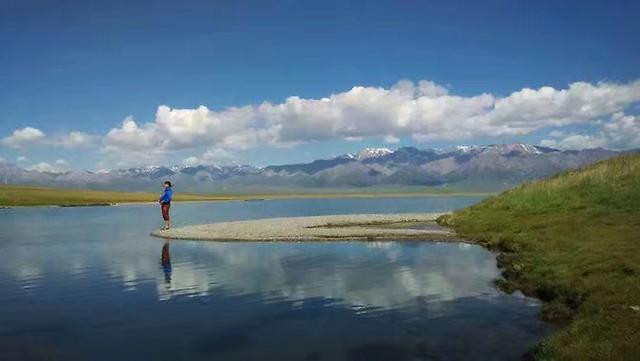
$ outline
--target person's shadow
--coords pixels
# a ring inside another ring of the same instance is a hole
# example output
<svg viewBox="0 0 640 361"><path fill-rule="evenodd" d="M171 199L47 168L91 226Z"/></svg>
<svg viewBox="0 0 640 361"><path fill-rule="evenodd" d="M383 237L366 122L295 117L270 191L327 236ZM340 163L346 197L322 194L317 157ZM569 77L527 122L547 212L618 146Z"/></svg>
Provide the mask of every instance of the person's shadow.
<svg viewBox="0 0 640 361"><path fill-rule="evenodd" d="M172 272L171 261L169 250L169 241L170 240L166 239L163 245L161 255L161 263L163 270L165 278L165 283L171 283L171 276Z"/></svg>

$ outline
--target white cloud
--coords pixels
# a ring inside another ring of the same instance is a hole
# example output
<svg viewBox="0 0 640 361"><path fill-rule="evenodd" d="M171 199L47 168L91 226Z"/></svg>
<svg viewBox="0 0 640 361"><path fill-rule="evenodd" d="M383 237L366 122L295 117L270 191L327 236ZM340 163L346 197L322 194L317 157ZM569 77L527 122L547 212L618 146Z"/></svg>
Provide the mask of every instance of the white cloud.
<svg viewBox="0 0 640 361"><path fill-rule="evenodd" d="M212 164L225 165L237 163L238 159L234 154L224 149L220 148L208 148L205 152L201 157L192 156L187 158L182 161L182 165L191 166L206 164Z"/></svg>
<svg viewBox="0 0 640 361"><path fill-rule="evenodd" d="M553 139L545 139L541 141L540 145L563 149L572 149L595 148L600 147L612 149L619 149L636 148L640 147L640 116L626 115L620 111L612 115L609 121L600 121L597 123L601 128L593 134L574 134L566 135L562 132L550 132L549 134Z"/></svg>
<svg viewBox="0 0 640 361"><path fill-rule="evenodd" d="M33 171L53 173L63 173L68 171L68 163L63 159L57 159L53 164L46 162L41 162L27 168L27 170Z"/></svg>
<svg viewBox="0 0 640 361"><path fill-rule="evenodd" d="M36 128L30 127L26 127L24 128L15 130L12 135L4 138L1 141L2 144L10 148L20 148L42 142L45 138L45 134L40 130Z"/></svg>
<svg viewBox="0 0 640 361"><path fill-rule="evenodd" d="M199 158L195 156L185 158L182 162L182 165L187 166L194 166L202 164Z"/></svg>
<svg viewBox="0 0 640 361"><path fill-rule="evenodd" d="M94 144L95 136L90 135L86 133L77 131L73 131L69 133L61 135L51 140L51 144L56 146L60 146L66 148L86 148L91 146Z"/></svg>
<svg viewBox="0 0 640 361"><path fill-rule="evenodd" d="M388 135L384 137L384 142L387 143L391 144L395 144L400 142L400 139L396 137L391 135Z"/></svg>
<svg viewBox="0 0 640 361"><path fill-rule="evenodd" d="M537 90L526 88L507 97L496 101L495 108L488 115L491 124L503 124L514 130L519 129L526 131L547 126L559 126L592 120L620 111L630 104L640 101L640 79L629 84L599 83L594 85L589 83L581 82L571 84L568 89L557 90L551 87L543 87Z"/></svg>
<svg viewBox="0 0 640 361"><path fill-rule="evenodd" d="M311 141L320 141L332 139L362 139L368 137L381 137L392 143L401 137L411 137L418 141L443 140L466 140L478 137L489 137L521 135L546 127L558 127L576 123L590 122L623 110L630 105L640 101L640 80L622 84L604 82L593 84L582 82L570 84L567 89L544 87L537 89L523 89L503 98L488 94L481 94L473 96L458 96L450 94L446 88L429 81L417 82L401 81L390 88L367 87L357 86L348 91L317 99L305 99L295 96L289 97L282 103L265 103L214 111L202 106L195 109L173 109L160 105L153 122L139 124L129 117L123 122L121 127L112 129L103 140L104 150L110 153L153 152L160 153L175 149L187 149L205 146L221 149L244 149L262 145L285 146Z"/></svg>
<svg viewBox="0 0 640 361"><path fill-rule="evenodd" d="M214 144L233 149L242 149L255 145L256 130L249 124L252 113L248 112L250 107L228 109L222 112L214 112L203 106L195 109L171 109L166 106L161 106L157 109L155 122L138 125L132 117L125 118L121 127L110 130L103 140L106 151L136 151L152 149L158 151L173 149L187 149L210 144Z"/></svg>
<svg viewBox="0 0 640 361"><path fill-rule="evenodd" d="M48 145L56 147L73 148L77 148L88 147L94 144L95 137L86 133L77 131L73 131L69 133L50 137L40 130L33 127L25 127L25 128L15 130L12 135L3 138L0 142L7 147L17 149L24 148L35 145Z"/></svg>
<svg viewBox="0 0 640 361"><path fill-rule="evenodd" d="M28 158L24 156L19 156L16 158L17 162L24 162L28 161Z"/></svg>
<svg viewBox="0 0 640 361"><path fill-rule="evenodd" d="M140 150L146 150L154 147L155 146L161 146L161 140L157 139L156 126L155 124L146 124L146 130L139 127L132 117L127 117L122 123L120 128L113 129L105 136L104 143L107 148L124 149L133 151Z"/></svg>
<svg viewBox="0 0 640 361"><path fill-rule="evenodd" d="M542 146L561 149L588 149L601 147L606 146L602 138L590 135L574 134L561 139L556 140L552 139L545 139L540 142Z"/></svg>
<svg viewBox="0 0 640 361"><path fill-rule="evenodd" d="M558 130L552 130L549 134L549 136L554 137L561 137L565 136L566 133L564 131Z"/></svg>
<svg viewBox="0 0 640 361"><path fill-rule="evenodd" d="M620 112L613 115L610 122L603 123L602 125L604 137L607 139L607 143L610 147L615 149L632 148L636 148L640 147L640 116L626 115Z"/></svg>
<svg viewBox="0 0 640 361"><path fill-rule="evenodd" d="M207 148L217 153L209 156L212 162L230 158L225 152L264 146L286 147L312 141L382 139L388 143L396 143L402 138L411 138L418 142L435 141L468 141L479 138L524 135L547 127L557 129L544 144L566 146L612 144L618 147L636 144L628 135L633 133L635 121L620 118L604 127L598 121L624 111L640 101L640 80L624 83L599 82L595 83L578 82L571 84L564 90L547 86L536 89L525 88L502 97L486 93L469 96L454 95L445 87L429 81L414 82L403 80L388 88L356 86L350 90L315 99L309 99L293 96L280 103L263 102L259 104L215 110L203 106L193 109L173 109L164 105L159 106L154 119L149 122L138 122L131 117L125 118L119 127L111 129L102 139L101 149L106 156L100 163L118 166L136 163L156 163L162 161L170 151ZM35 144L71 148L90 147L98 137L77 131L50 137L34 127L17 130L0 142L7 147L20 148ZM602 127L602 134L569 134L557 128L578 123L584 123ZM197 160L205 161L204 155Z"/></svg>

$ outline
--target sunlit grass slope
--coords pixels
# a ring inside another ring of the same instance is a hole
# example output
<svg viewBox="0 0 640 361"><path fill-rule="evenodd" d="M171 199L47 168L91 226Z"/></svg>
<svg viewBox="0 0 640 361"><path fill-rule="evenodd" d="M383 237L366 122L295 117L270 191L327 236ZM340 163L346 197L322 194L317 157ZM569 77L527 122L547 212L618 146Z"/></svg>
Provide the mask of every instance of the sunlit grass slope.
<svg viewBox="0 0 640 361"><path fill-rule="evenodd" d="M499 282L505 290L520 289L545 301L543 316L550 319L567 319L571 322L542 343L536 351L536 358L546 360L640 360L640 155L628 155L598 163L586 168L557 175L548 179L528 183L460 211L441 221L454 227L459 234L501 251L499 261L504 270L505 281Z"/></svg>

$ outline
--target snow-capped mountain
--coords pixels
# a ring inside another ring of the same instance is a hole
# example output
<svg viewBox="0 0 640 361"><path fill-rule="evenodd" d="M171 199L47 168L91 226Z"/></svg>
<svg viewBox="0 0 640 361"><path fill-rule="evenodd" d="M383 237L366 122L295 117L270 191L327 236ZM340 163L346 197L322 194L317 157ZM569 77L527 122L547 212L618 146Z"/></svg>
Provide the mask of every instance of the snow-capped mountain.
<svg viewBox="0 0 640 361"><path fill-rule="evenodd" d="M393 153L393 151L387 148L364 148L355 155L355 159L359 160L363 160L373 158L377 158L389 154Z"/></svg>
<svg viewBox="0 0 640 361"><path fill-rule="evenodd" d="M439 151L442 153L449 153L453 152L464 153L485 152L483 151L495 152L501 154L507 154L511 153L516 154L539 154L549 152L557 151L557 150L549 148L533 145L521 143L514 143L510 144L505 144L483 145L478 146L476 145L459 145L445 151Z"/></svg>
<svg viewBox="0 0 640 361"><path fill-rule="evenodd" d="M471 145L459 146L448 149L420 149L413 147L404 147L393 150L385 148L366 148L355 154L346 154L328 159L321 159L306 163L269 166L262 168L246 165L152 166L94 172L84 171L71 171L58 174L23 169L7 162L0 162L0 181L5 183L129 190L155 190L163 179L170 179L181 191L200 192L286 190L298 188L325 188L385 186L441 186L472 190L489 189L502 189L527 180L539 178L615 156L622 153L603 149L588 149L576 151L566 151L520 143L475 146Z"/></svg>

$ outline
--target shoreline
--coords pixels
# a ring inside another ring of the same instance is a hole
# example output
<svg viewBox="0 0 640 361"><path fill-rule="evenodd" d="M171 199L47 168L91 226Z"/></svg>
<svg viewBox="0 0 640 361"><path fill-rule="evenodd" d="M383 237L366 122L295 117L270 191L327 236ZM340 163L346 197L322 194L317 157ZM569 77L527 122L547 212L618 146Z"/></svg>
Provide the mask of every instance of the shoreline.
<svg viewBox="0 0 640 361"><path fill-rule="evenodd" d="M367 241L401 239L405 240L418 239L425 239L442 241L458 239L455 233L449 229L438 225L435 220L444 213L407 213L405 214L354 214L319 216L266 218L253 220L222 222L179 227L164 231L160 230L153 231L151 235L159 238L210 241L243 241L247 242L256 241L290 241L294 242L311 241L328 241L361 240Z"/></svg>
<svg viewBox="0 0 640 361"><path fill-rule="evenodd" d="M627 360L632 355L640 355L640 318L640 255L637 235L640 229L640 213L637 206L640 199L640 155L627 155L603 161L593 165L522 185L472 206L461 209L438 219L439 224L450 227L460 236L497 253L497 261L502 274L496 285L507 293L518 291L542 301L541 318L561 327L537 344L529 353L530 359L553 360Z"/></svg>
<svg viewBox="0 0 640 361"><path fill-rule="evenodd" d="M513 274L509 272L513 265L509 261L505 261L505 255L512 254L512 250L507 250L458 231L450 221L455 213L361 214L303 217L270 218L242 221L223 222L179 227L164 231L153 231L151 235L160 238L167 239L224 242L284 242L387 241L420 241L453 242L477 245L495 254L497 266L502 276L495 279L495 287L508 295L517 290L521 291L525 296L537 299L541 302L539 317L552 325L559 326L567 319L550 317L547 310L551 302L543 294L529 290L525 287L510 288L505 286L513 282ZM537 344L524 355L530 357L539 353L541 344Z"/></svg>
<svg viewBox="0 0 640 361"><path fill-rule="evenodd" d="M420 197L477 197L494 195L497 193L489 192L463 192L441 193L418 192L400 193L348 193L312 193L308 194L300 193L281 193L238 195L213 195L209 196L203 195L202 199L182 199L172 200L176 203L185 203L202 202L249 201L254 202L275 200L320 199L348 198L352 199L363 198L397 198ZM67 208L84 207L103 207L148 204L154 204L158 202L152 201L134 200L130 201L124 200L109 200L110 201L57 203L47 204L8 204L4 203L0 204L0 209L51 207ZM185 194L190 197L198 197L197 195Z"/></svg>

